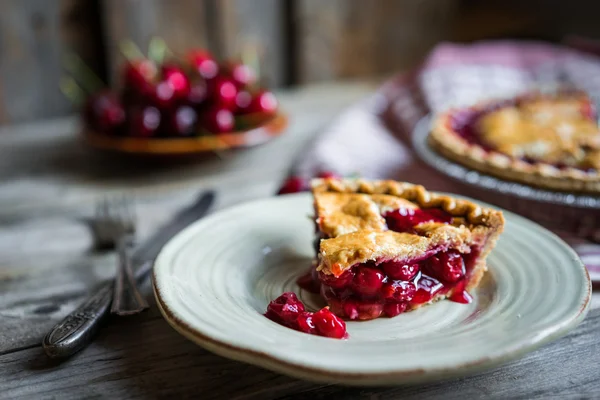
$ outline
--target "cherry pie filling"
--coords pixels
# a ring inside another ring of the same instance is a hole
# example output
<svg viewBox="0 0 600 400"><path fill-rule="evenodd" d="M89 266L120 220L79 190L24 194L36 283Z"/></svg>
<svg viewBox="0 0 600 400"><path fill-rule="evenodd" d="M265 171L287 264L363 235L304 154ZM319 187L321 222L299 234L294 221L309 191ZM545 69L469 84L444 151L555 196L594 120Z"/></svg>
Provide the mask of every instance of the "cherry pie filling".
<svg viewBox="0 0 600 400"><path fill-rule="evenodd" d="M465 289L480 251L479 247L473 246L468 253L461 253L454 249L441 247L431 249L417 258L409 259L380 259L354 265L338 276L316 270L316 265L312 267L310 272L298 280L298 284L304 289L320 294L328 303L331 311L336 315L351 320L367 320L377 318L383 315L393 317L417 305L427 303L439 294L447 294L452 291L450 299L460 303L470 303L471 297ZM417 233L416 226L424 222L452 223L452 216L440 209L407 209L403 208L383 214L389 229L400 232ZM322 233L314 240L317 253Z"/></svg>
<svg viewBox="0 0 600 400"><path fill-rule="evenodd" d="M404 260L379 260L372 262L358 264L345 271L338 277L311 269L311 283L306 286L307 278L303 277L298 282L301 287L314 292L315 287L319 287L319 292L329 305L333 313L344 318L365 320L377 318L383 315L393 317L416 305L427 303L438 294L446 294L452 290L450 300L461 303L469 303L472 299L465 287L468 280L478 253L477 249L472 248L470 253L462 254L455 250L449 249L440 251L432 250L420 259Z"/></svg>
<svg viewBox="0 0 600 400"><path fill-rule="evenodd" d="M494 103L482 108L473 108L460 111L453 114L449 122L449 128L469 143L478 146L487 152L496 151L503 152L493 144L486 140L481 130L480 123L483 118L496 111L509 107L518 107L521 105L532 101L532 97L525 96L521 98ZM596 112L591 102L587 100L581 102L580 110L581 118L592 121L596 121ZM575 163L571 163L568 165L563 162L551 163L555 167L561 169L568 167L575 168L587 172L593 172L597 170L584 162L579 164ZM543 158L539 159L533 155L524 155L517 158L530 164L541 162L548 163Z"/></svg>
<svg viewBox="0 0 600 400"><path fill-rule="evenodd" d="M279 324L298 331L310 334L339 339L347 338L346 326L343 320L336 316L326 307L314 313L306 311L304 305L293 292L286 292L274 300L269 303L265 316L275 322Z"/></svg>

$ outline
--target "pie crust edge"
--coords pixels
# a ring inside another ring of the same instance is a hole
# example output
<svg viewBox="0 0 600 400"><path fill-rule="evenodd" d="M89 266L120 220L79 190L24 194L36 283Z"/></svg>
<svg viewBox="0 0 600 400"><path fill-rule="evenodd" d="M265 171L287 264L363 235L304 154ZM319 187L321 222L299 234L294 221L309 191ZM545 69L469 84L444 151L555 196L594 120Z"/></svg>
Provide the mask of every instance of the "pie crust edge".
<svg viewBox="0 0 600 400"><path fill-rule="evenodd" d="M443 156L453 161L479 171L505 179L551 190L589 192L596 193L600 192L600 172L589 173L570 167L560 169L546 163L540 162L532 164L511 157L496 151L489 151L474 143L469 142L451 129L451 117L460 109L450 109L436 117L433 122L428 141L431 146ZM470 108L474 110L488 107L498 101L494 100L479 103Z"/></svg>

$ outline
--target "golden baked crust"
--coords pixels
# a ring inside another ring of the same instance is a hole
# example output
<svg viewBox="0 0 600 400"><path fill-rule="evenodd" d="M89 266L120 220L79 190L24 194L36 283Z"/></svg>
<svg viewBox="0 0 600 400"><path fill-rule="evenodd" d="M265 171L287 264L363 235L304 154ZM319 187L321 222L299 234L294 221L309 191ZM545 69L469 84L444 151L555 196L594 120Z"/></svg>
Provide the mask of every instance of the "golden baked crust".
<svg viewBox="0 0 600 400"><path fill-rule="evenodd" d="M480 260L484 260L503 228L504 220L501 212L480 206L469 201L429 192L422 186L392 181L343 180L336 179L316 179L311 183L315 204L316 222L325 238L321 239L317 271L338 276L356 264L371 261L413 259L426 256L429 252L456 249L464 253L469 252L471 247L475 245L482 248ZM452 224L429 222L420 224L415 227L416 233L400 233L388 230L382 213L402 208L439 208L454 216ZM485 269L485 262L478 266Z"/></svg>
<svg viewBox="0 0 600 400"><path fill-rule="evenodd" d="M466 110L450 110L438 116L434 121L429 139L430 144L443 156L471 168L503 178L553 190L576 191L596 193L600 192L600 130L588 109L592 104L586 95L578 92L571 92L554 95L529 95L518 98L509 105L501 106L495 110L487 112L477 123L483 141L493 149L484 149L481 145L469 142L453 129L453 119L457 113ZM471 112L484 111L498 102L484 102L470 108ZM524 157L532 162L523 161Z"/></svg>

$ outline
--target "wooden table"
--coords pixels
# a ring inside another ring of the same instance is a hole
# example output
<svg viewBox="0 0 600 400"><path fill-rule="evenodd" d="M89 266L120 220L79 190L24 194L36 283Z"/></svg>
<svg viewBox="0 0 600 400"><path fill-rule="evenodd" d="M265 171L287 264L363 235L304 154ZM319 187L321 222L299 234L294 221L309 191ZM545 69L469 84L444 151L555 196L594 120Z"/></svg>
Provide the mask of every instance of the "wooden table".
<svg viewBox="0 0 600 400"><path fill-rule="evenodd" d="M92 215L94 202L103 196L125 192L136 195L140 236L146 236L203 188L215 188L219 194L216 209L251 199L272 195L296 154L341 110L374 89L369 83L315 86L279 94L283 107L290 111L291 127L284 136L262 147L220 157L211 154L198 162L173 165L130 161L91 152L77 140L77 120L72 118L3 129L0 134L0 398L165 398L170 396L209 399L256 398L431 398L462 399L492 396L499 398L600 397L600 310L594 309L582 325L568 336L502 368L459 380L414 387L366 389L308 383L216 356L189 342L169 327L156 309L148 284L145 289L152 308L144 314L127 318L113 318L90 347L61 364L47 359L40 346L42 336L79 303L92 286L114 274L115 254L92 252L92 238L83 220Z"/></svg>

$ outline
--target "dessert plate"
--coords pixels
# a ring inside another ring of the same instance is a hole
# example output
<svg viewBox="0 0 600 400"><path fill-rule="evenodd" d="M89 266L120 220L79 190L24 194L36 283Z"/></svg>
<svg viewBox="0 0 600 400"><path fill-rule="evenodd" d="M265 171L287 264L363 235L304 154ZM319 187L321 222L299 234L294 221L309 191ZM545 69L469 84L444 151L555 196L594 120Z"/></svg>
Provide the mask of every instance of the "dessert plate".
<svg viewBox="0 0 600 400"><path fill-rule="evenodd" d="M300 289L294 281L307 270L314 254L312 247L314 225L308 216L312 213L312 199L309 194L303 193L259 200L219 212L194 224L173 238L162 250L155 263L153 285L158 304L164 317L181 334L216 354L307 380L355 385L395 385L465 375L500 365L563 335L583 320L589 308L591 285L586 269L574 251L555 235L531 221L506 211L506 229L488 259L489 271L468 305L443 301L390 319L386 318L363 322L347 322L349 340L338 340L305 334L276 324L263 316L269 301L286 291L293 291L313 310L323 306L319 297Z"/></svg>

